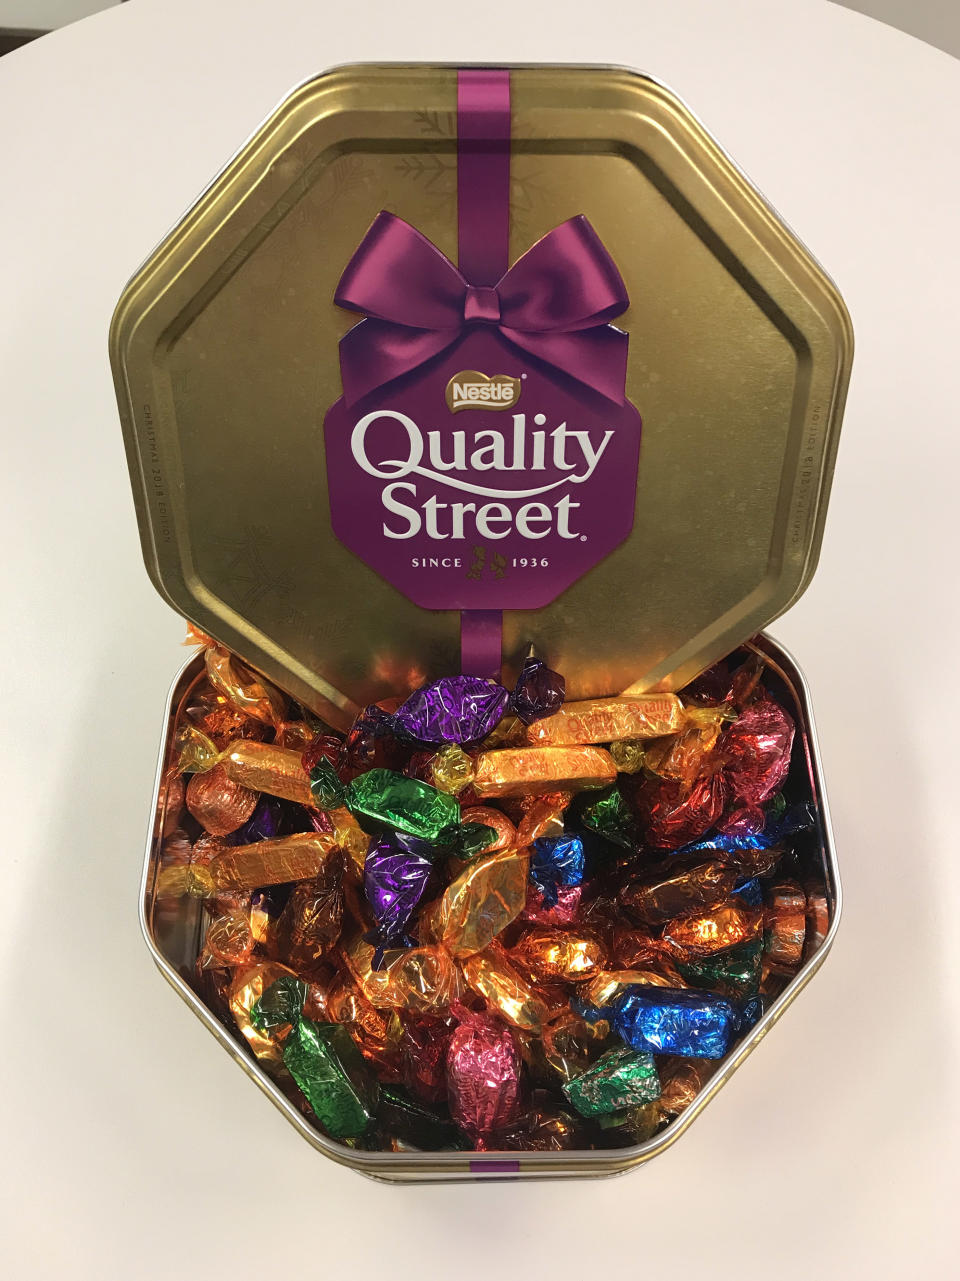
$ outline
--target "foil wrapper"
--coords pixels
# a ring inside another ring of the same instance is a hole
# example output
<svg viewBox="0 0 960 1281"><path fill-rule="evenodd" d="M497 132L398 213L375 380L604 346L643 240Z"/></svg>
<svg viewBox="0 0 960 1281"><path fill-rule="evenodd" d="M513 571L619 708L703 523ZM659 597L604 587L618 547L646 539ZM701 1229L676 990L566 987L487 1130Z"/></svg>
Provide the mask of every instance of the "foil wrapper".
<svg viewBox="0 0 960 1281"><path fill-rule="evenodd" d="M378 926L371 940L377 948L374 966L378 968L385 948L410 945L405 932L411 917L423 894L432 871L432 860L433 848L425 842L399 833L391 833L381 837L370 845L366 858L364 874L364 892Z"/></svg>
<svg viewBox="0 0 960 1281"><path fill-rule="evenodd" d="M528 727L527 741L540 746L570 746L582 744L610 743L616 740L653 738L674 733L683 725L685 713L680 699L674 694L650 694L627 698L604 698L565 703L557 713Z"/></svg>
<svg viewBox="0 0 960 1281"><path fill-rule="evenodd" d="M602 788L616 780L616 767L608 752L600 748L585 746L569 747L545 746L484 751L477 759L473 789L479 798L502 797L563 790L576 791Z"/></svg>
<svg viewBox="0 0 960 1281"><path fill-rule="evenodd" d="M555 714L562 707L565 697L565 680L560 674L547 667L543 661L529 656L525 661L509 703L516 716L528 727L536 721Z"/></svg>
<svg viewBox="0 0 960 1281"><path fill-rule="evenodd" d="M683 989L645 988L629 990L615 1006L611 1021L615 1031L629 1045L638 1051L715 1059L725 1055L738 1028L739 1018L737 1010L728 1000L712 994Z"/></svg>
<svg viewBox="0 0 960 1281"><path fill-rule="evenodd" d="M250 845L224 849L212 858L209 867L215 888L244 891L260 887L317 878L336 849L334 838L326 835L310 832L263 841Z"/></svg>
<svg viewBox="0 0 960 1281"><path fill-rule="evenodd" d="M461 810L456 798L423 782L386 769L373 769L354 778L347 788L347 806L353 812L412 836L428 841L436 841L446 829L459 822Z"/></svg>
<svg viewBox="0 0 960 1281"><path fill-rule="evenodd" d="M655 1101L660 1096L660 1084L654 1059L652 1053L617 1047L606 1052L583 1074L567 1082L563 1087L563 1094L582 1116L592 1117L613 1113L625 1108Z"/></svg>
<svg viewBox="0 0 960 1281"><path fill-rule="evenodd" d="M207 773L197 774L190 778L186 788L186 806L190 813L210 835L225 836L243 827L256 809L259 797L257 792L231 779L222 765L217 765Z"/></svg>
<svg viewBox="0 0 960 1281"><path fill-rule="evenodd" d="M345 1138L363 1134L373 1119L378 1097L378 1086L345 1028L336 1024L317 1023L302 1018L292 1030L285 1043L283 1057L285 1065L321 1123L332 1137Z"/></svg>
<svg viewBox="0 0 960 1281"><path fill-rule="evenodd" d="M416 691L398 708L393 718L394 727L403 735L417 742L431 744L461 744L479 741L492 731L504 714L510 695L503 687L475 676L461 675L442 678Z"/></svg>
<svg viewBox="0 0 960 1281"><path fill-rule="evenodd" d="M585 862L583 840L575 835L561 835L553 837L541 837L534 840L530 863L530 880L541 893L544 905L548 907L556 907L560 887L579 886L583 881Z"/></svg>
<svg viewBox="0 0 960 1281"><path fill-rule="evenodd" d="M507 1127L516 1119L519 1109L521 1060L514 1037L509 1028L495 1018L458 1007L456 1012L461 1021L451 1037L447 1055L447 1084L450 1112L457 1125L481 1148L485 1147L494 1133Z"/></svg>

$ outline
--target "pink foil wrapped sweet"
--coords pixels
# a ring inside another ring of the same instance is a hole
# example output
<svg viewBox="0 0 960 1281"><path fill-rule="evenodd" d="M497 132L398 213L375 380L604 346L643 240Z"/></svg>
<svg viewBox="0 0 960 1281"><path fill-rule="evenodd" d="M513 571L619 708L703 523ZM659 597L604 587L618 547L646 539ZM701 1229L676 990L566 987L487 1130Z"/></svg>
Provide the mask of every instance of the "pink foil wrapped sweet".
<svg viewBox="0 0 960 1281"><path fill-rule="evenodd" d="M725 775L733 795L745 805L759 805L770 797L781 786L788 772L794 735L794 722L788 713L770 698L763 698L749 705L722 737L721 750L726 762Z"/></svg>
<svg viewBox="0 0 960 1281"><path fill-rule="evenodd" d="M512 1032L500 1021L486 1014L477 1014L457 1004L453 1012L461 1020L450 1041L446 1063L448 1100L451 1114L456 1124L475 1141L478 1151L485 1147L485 1140L514 1120L519 1112L521 1059Z"/></svg>

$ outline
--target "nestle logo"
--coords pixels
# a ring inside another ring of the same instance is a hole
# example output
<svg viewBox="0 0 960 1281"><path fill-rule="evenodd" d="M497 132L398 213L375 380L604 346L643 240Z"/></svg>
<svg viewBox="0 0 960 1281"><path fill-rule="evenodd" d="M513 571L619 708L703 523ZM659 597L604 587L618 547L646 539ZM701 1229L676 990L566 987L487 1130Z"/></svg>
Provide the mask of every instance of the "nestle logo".
<svg viewBox="0 0 960 1281"><path fill-rule="evenodd" d="M518 402L522 388L521 379L503 375L488 376L476 370L465 370L453 376L446 386L446 403L452 414L464 409L477 409L502 410L511 408Z"/></svg>

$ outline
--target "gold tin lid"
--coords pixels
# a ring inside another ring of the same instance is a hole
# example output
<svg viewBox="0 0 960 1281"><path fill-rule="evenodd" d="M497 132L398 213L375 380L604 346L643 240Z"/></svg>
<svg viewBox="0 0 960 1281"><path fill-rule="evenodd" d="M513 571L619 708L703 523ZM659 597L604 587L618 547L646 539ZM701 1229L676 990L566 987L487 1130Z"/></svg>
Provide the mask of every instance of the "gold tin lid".
<svg viewBox="0 0 960 1281"><path fill-rule="evenodd" d="M359 318L333 302L339 278L381 210L403 218L456 262L458 77L453 67L357 66L327 72L296 90L236 155L128 284L113 316L111 354L146 565L157 588L176 609L333 722L342 724L356 707L459 669L459 610L423 608L359 557L333 533L322 422L342 393L337 343ZM538 609L510 608L502 615L505 670L512 673L531 643L566 675L570 697L678 688L789 607L809 582L818 555L852 350L851 324L837 290L813 258L683 104L657 82L626 70L524 66L510 70L509 262L566 220L585 215L616 265L631 302L615 323L629 334L625 392L643 422L631 531L615 549ZM489 368L487 374L516 400L511 371Z"/></svg>

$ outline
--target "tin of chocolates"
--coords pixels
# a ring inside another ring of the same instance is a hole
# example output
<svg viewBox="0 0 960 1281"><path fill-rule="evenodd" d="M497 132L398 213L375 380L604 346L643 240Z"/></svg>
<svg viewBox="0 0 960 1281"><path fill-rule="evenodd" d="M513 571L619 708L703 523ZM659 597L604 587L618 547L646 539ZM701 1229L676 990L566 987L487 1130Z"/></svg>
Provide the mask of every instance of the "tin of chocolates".
<svg viewBox="0 0 960 1281"><path fill-rule="evenodd" d="M824 960L837 928L841 895L807 690L796 663L761 630L800 596L816 567L852 351L851 327L840 295L814 259L682 102L651 78L609 67L358 66L330 70L295 90L232 159L130 281L113 316L111 355L145 560L155 587L215 646L179 673L167 712L142 895L142 928L158 966L208 1028L315 1148L358 1171L393 1181L611 1174L647 1160L678 1138ZM547 1033L557 1017L583 1029L583 1059L553 1113ZM308 972L292 979L286 939L294 884L310 907ZM695 684L713 681L729 655L733 684L724 694ZM393 830L379 879L363 860ZM381 1133L380 1097L404 1133ZM683 1103L656 1101L682 1075Z"/></svg>

